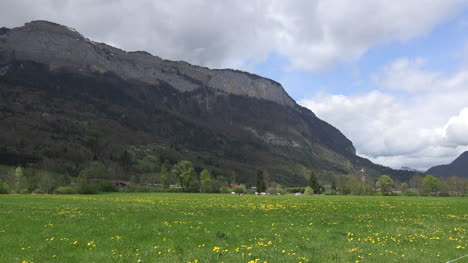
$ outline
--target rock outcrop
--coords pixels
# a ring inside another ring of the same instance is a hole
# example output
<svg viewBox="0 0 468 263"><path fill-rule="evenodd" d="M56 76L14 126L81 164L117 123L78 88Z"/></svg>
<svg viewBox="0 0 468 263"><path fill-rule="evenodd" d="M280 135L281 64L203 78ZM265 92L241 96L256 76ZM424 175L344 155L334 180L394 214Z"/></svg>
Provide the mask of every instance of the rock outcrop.
<svg viewBox="0 0 468 263"><path fill-rule="evenodd" d="M101 43L97 43L86 38L74 29L46 21L34 21L17 28L9 29L4 28L0 29L0 53L5 60L29 60L47 64L52 68L70 68L84 72L88 71L103 72L110 71L125 79L136 79L151 84L156 84L162 80L181 91L192 91L201 87L208 87L220 90L230 94L241 95L272 101L283 105L294 106L295 102L291 99L279 83L262 77L244 72L227 69L219 70L213 70L183 62L169 61L142 51L129 52Z"/></svg>

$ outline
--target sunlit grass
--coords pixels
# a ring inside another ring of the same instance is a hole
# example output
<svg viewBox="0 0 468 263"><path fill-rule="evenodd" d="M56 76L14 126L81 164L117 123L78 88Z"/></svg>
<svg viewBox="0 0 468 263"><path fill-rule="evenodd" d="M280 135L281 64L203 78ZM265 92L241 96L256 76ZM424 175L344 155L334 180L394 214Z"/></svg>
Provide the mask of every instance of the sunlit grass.
<svg viewBox="0 0 468 263"><path fill-rule="evenodd" d="M444 262L467 254L466 230L468 226L468 198L317 196L310 197L280 196L246 196L190 194L109 194L92 196L64 195L0 195L0 262L266 262Z"/></svg>

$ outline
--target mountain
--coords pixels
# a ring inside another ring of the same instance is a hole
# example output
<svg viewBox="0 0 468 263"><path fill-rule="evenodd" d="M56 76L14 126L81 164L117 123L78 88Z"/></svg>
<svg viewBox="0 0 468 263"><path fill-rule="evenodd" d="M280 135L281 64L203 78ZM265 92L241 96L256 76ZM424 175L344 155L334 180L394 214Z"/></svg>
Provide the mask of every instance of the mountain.
<svg viewBox="0 0 468 263"><path fill-rule="evenodd" d="M468 178L468 151L466 151L463 153L451 163L446 165L441 165L435 166L427 170L426 173L437 177L442 177L455 176Z"/></svg>
<svg viewBox="0 0 468 263"><path fill-rule="evenodd" d="M403 170L415 172L421 172L419 170L409 167L405 166L403 166L399 169L402 170Z"/></svg>
<svg viewBox="0 0 468 263"><path fill-rule="evenodd" d="M90 161L101 161L122 177L128 176L127 166L129 162L139 165L141 172L157 170L148 163L175 162L182 159L192 160L198 168L209 168L217 175L222 175L239 182L254 183L254 169L264 168L272 181L287 185L304 184L304 171L313 170L325 176L356 173L364 166L372 178L384 173L404 180L413 173L406 171L399 171L377 165L356 155L354 145L339 130L316 117L314 113L296 103L277 82L250 73L227 69L212 69L191 65L185 62L165 60L142 51L129 52L87 39L75 30L61 25L45 21L33 21L19 28L0 28L0 163L14 165L29 163L45 168L75 175Z"/></svg>

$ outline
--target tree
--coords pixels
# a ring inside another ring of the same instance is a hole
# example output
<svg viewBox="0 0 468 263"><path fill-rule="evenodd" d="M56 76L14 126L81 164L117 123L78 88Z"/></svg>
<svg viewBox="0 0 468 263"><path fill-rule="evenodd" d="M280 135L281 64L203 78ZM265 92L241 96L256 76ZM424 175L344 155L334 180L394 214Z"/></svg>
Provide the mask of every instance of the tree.
<svg viewBox="0 0 468 263"><path fill-rule="evenodd" d="M117 188L112 181L100 181L96 186L96 190L100 192L117 192L118 190Z"/></svg>
<svg viewBox="0 0 468 263"><path fill-rule="evenodd" d="M231 172L230 183L233 184L237 184L239 183L238 180L239 182L238 178L238 174L234 171Z"/></svg>
<svg viewBox="0 0 468 263"><path fill-rule="evenodd" d="M163 162L165 163L161 166L160 177L160 182L163 186L165 188L169 188L171 183L169 171L169 163L167 162Z"/></svg>
<svg viewBox="0 0 468 263"><path fill-rule="evenodd" d="M256 174L256 188L257 192L265 192L266 188L265 177L264 178L264 173L262 169L257 169Z"/></svg>
<svg viewBox="0 0 468 263"><path fill-rule="evenodd" d="M354 177L346 175L341 175L338 180L337 187L337 191L342 194L347 195L347 194L351 194L351 186L354 180Z"/></svg>
<svg viewBox="0 0 468 263"><path fill-rule="evenodd" d="M97 179L101 180L104 179L108 179L108 177L109 173L107 168L102 162L96 161L91 162L88 167L80 171L80 175L86 176L88 178L93 179Z"/></svg>
<svg viewBox="0 0 468 263"><path fill-rule="evenodd" d="M376 184L377 187L380 188L382 194L386 195L390 193L392 191L395 184L393 180L387 175L382 175L379 179Z"/></svg>
<svg viewBox="0 0 468 263"><path fill-rule="evenodd" d="M172 172L175 175L179 182L184 192L188 192L189 191L193 181L195 179L196 175L192 162L183 160L178 163L173 167Z"/></svg>
<svg viewBox="0 0 468 263"><path fill-rule="evenodd" d="M212 192L214 191L213 187L213 183L210 171L206 169L205 169L200 173L200 177L201 191L205 193Z"/></svg>
<svg viewBox="0 0 468 263"><path fill-rule="evenodd" d="M26 183L23 172L23 168L21 167L17 167L15 170L15 191L16 193L20 193L24 191L26 187Z"/></svg>
<svg viewBox="0 0 468 263"><path fill-rule="evenodd" d="M92 185L88 184L88 178L84 175L80 175L77 179L75 186L75 192L79 194L95 194L96 192L96 190Z"/></svg>
<svg viewBox="0 0 468 263"><path fill-rule="evenodd" d="M50 174L46 172L45 172L41 174L39 182L39 186L40 190L44 193L48 193L49 194L53 193L54 188L57 187L57 183L54 177Z"/></svg>
<svg viewBox="0 0 468 263"><path fill-rule="evenodd" d="M0 194L8 194L9 192L9 188L7 184L5 184L0 178Z"/></svg>
<svg viewBox="0 0 468 263"><path fill-rule="evenodd" d="M402 183L400 186L400 189L401 193L406 193L408 191L409 187L410 186L406 183Z"/></svg>
<svg viewBox="0 0 468 263"><path fill-rule="evenodd" d="M284 194L285 192L284 187L282 185L275 182L272 182L267 189L267 190L269 193L273 193L277 194L275 193Z"/></svg>
<svg viewBox="0 0 468 263"><path fill-rule="evenodd" d="M355 176L351 175L341 175L338 180L337 187L337 191L342 194L364 195L369 195L373 193L373 187L366 183L364 183Z"/></svg>
<svg viewBox="0 0 468 263"><path fill-rule="evenodd" d="M312 188L314 193L318 194L321 193L321 188L322 188L320 184L319 183L317 178L313 172L311 172L309 178L307 186L311 187Z"/></svg>
<svg viewBox="0 0 468 263"><path fill-rule="evenodd" d="M135 186L139 184L139 177L138 177L134 175L130 176L130 185Z"/></svg>
<svg viewBox="0 0 468 263"><path fill-rule="evenodd" d="M466 190L468 185L468 179L466 178L462 178L454 176L449 176L451 177L444 178L441 184L445 185L445 189L446 188L449 195L454 196L463 196L466 194Z"/></svg>
<svg viewBox="0 0 468 263"><path fill-rule="evenodd" d="M440 190L441 186L441 184L440 180L435 177L431 175L427 175L423 180L423 192L427 194L434 193Z"/></svg>
<svg viewBox="0 0 468 263"><path fill-rule="evenodd" d="M129 170L133 164L133 162L131 154L126 150L124 150L120 155L118 158L118 161L122 167L126 170Z"/></svg>
<svg viewBox="0 0 468 263"><path fill-rule="evenodd" d="M421 192L423 187L423 182L422 184L423 178L421 175L417 174L418 175L415 175L410 179L409 184L410 188L414 189L419 192Z"/></svg>
<svg viewBox="0 0 468 263"><path fill-rule="evenodd" d="M228 192L227 180L223 176L219 176L215 179L214 179L212 183L213 187L213 191L216 192L220 192L224 193Z"/></svg>
<svg viewBox="0 0 468 263"><path fill-rule="evenodd" d="M19 181L23 175L23 171L22 167L17 167L15 170L15 172L16 180Z"/></svg>
<svg viewBox="0 0 468 263"><path fill-rule="evenodd" d="M336 191L337 189L336 179L335 181L334 179L331 183L331 190L332 190Z"/></svg>

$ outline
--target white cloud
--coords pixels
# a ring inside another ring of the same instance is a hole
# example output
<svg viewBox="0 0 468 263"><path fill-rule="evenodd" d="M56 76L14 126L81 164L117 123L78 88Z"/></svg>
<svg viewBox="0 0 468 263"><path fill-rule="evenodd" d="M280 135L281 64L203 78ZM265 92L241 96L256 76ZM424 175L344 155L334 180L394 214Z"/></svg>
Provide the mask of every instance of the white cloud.
<svg viewBox="0 0 468 263"><path fill-rule="evenodd" d="M424 71L418 67L424 64L421 59L397 59L376 76L381 81L377 82L382 89L372 91L368 93L348 96L327 94L319 94L309 99L302 100L300 104L311 109L320 117L340 129L355 145L359 154L369 158L375 162L397 168L408 166L421 169L425 169L437 164L449 163L464 151L468 150L468 83L468 70L464 68L449 76L435 78L435 73ZM392 93L392 89L402 89L412 92L413 96L405 96L404 99Z"/></svg>
<svg viewBox="0 0 468 263"><path fill-rule="evenodd" d="M9 27L20 26L31 20L46 19L73 27L89 38L114 45L127 50L145 50L167 59L188 61L192 63L213 67L245 68L247 60L250 65L263 61L272 51L288 57L290 68L319 72L357 59L374 46L391 41L406 41L414 37L426 34L437 24L451 18L468 4L468 0L335 0L262 0L244 1L174 0L170 1L92 0L75 1L69 0L1 0L0 5L0 25ZM374 83L378 88L372 92L350 96L322 94L300 102L341 130L354 142L360 154L368 156L374 161L396 167L403 165L419 168L426 168L435 164L448 162L466 148L466 111L468 99L468 69L449 75L425 70L425 61L421 58L402 58L385 67L374 79ZM413 96L403 99L394 95L394 91L407 92Z"/></svg>
<svg viewBox="0 0 468 263"><path fill-rule="evenodd" d="M426 62L423 58L410 59L406 58L400 58L384 68L384 72L374 78L374 81L377 86L387 89L400 90L411 92L415 92L419 91L432 89L436 87L440 88L440 86L435 83L437 79L441 74L436 72L429 72L424 70L423 68Z"/></svg>
<svg viewBox="0 0 468 263"><path fill-rule="evenodd" d="M145 50L162 57L174 60L186 60L193 63L216 67L228 67L243 68L246 61L263 61L270 52L278 52L289 59L291 68L318 71L326 70L340 63L351 61L358 58L371 47L377 44L394 40L404 41L416 36L427 33L434 25L447 19L460 10L468 1L464 0L362 0L358 2L351 0L299 0L293 1L271 0L238 1L234 0L218 1L199 0L189 1L182 0L162 1L143 0L139 1L123 0L119 1L105 0L63 1L51 0L36 1L18 0L3 0L0 4L0 26L19 26L31 20L40 19L50 20L73 27L85 35L95 40L113 44L128 50Z"/></svg>
<svg viewBox="0 0 468 263"><path fill-rule="evenodd" d="M413 37L429 32L434 25L448 18L461 9L458 9L468 1L442 1L396 0L392 1L378 0L365 0L357 2L350 0L324 0L315 2L315 6L304 7L296 1L282 1L281 8L277 9L283 18L280 23L284 28L278 49L291 59L291 67L316 71L321 71L342 62L352 61L366 52L371 46L393 40L405 41ZM294 6L295 8L285 9L284 6ZM291 12L284 12L284 10L294 10Z"/></svg>
<svg viewBox="0 0 468 263"><path fill-rule="evenodd" d="M443 134L446 141L449 145L456 145L454 146L463 145L468 145L468 107L462 110L459 115L450 118L450 119L443 129L444 133Z"/></svg>

